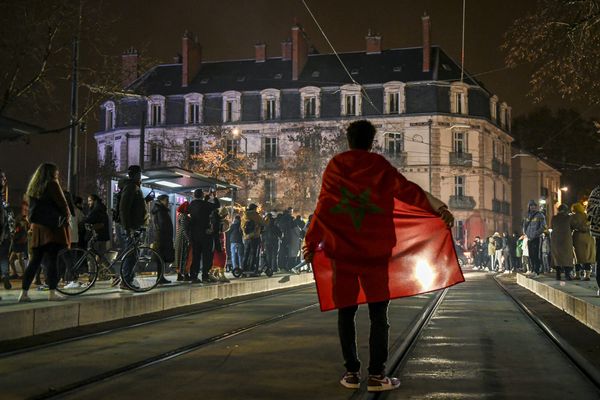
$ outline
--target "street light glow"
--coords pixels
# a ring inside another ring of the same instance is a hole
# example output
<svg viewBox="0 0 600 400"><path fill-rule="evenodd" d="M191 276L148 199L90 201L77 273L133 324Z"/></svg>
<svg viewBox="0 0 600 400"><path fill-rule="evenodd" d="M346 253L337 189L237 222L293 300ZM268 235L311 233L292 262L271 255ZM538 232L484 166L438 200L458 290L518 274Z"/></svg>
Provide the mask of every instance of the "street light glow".
<svg viewBox="0 0 600 400"><path fill-rule="evenodd" d="M566 186L562 187L561 186L560 190L566 192L568 191L568 187Z"/></svg>

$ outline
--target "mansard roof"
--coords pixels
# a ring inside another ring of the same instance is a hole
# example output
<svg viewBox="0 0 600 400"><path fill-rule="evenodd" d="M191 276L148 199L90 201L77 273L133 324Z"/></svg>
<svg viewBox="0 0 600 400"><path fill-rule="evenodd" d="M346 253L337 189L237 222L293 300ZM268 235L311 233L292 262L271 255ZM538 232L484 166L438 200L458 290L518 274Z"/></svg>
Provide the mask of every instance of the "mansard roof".
<svg viewBox="0 0 600 400"><path fill-rule="evenodd" d="M205 93L219 93L230 90L245 91L259 91L266 88L285 89L301 88L306 86L331 87L352 83L352 81L334 54L310 54L298 80L292 80L292 61L279 58L270 58L263 62L257 62L253 59L227 61L203 62L199 72L187 87L181 87L181 64L158 65L136 80L129 88L137 93L147 95L157 94L168 95L184 94L192 92ZM432 46L432 69L428 72L422 72L422 47L384 50L377 54L367 54L363 52L340 53L339 56L355 80L362 85L381 84L391 81L413 82L422 81L444 81L451 82L460 80L460 66L453 60L438 46ZM465 73L465 83L483 87L481 83Z"/></svg>

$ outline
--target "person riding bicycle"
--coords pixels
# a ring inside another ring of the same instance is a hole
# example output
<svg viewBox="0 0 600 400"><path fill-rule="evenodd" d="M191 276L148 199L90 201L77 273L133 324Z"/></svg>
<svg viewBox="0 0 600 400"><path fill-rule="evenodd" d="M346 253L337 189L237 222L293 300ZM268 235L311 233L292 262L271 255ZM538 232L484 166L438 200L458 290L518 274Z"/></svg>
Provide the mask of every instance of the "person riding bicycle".
<svg viewBox="0 0 600 400"><path fill-rule="evenodd" d="M128 178L118 182L121 189L119 208L120 223L126 234L124 240L126 249L133 244L132 232L144 226L147 215L144 198L141 188L141 168L137 165L131 165L128 169ZM122 271L123 280L124 278L130 286L134 285L133 281L134 275L133 269L135 262L135 256L133 253L123 260ZM120 289L128 289L127 285L122 283Z"/></svg>

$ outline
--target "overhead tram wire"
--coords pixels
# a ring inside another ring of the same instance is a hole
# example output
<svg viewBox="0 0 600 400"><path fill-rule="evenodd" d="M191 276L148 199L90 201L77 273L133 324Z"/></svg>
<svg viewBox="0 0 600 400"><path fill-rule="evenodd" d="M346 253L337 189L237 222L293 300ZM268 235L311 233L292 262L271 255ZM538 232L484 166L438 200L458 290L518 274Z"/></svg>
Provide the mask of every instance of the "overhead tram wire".
<svg viewBox="0 0 600 400"><path fill-rule="evenodd" d="M315 16L307 4L305 0L301 0L303 4L312 18L321 33L329 45L331 49L346 73L349 77L352 82L360 87L361 91L361 95L365 98L377 113L382 114L381 110L378 109L375 105L362 85L357 82L352 75L344 63L336 50L326 34L319 23Z"/></svg>

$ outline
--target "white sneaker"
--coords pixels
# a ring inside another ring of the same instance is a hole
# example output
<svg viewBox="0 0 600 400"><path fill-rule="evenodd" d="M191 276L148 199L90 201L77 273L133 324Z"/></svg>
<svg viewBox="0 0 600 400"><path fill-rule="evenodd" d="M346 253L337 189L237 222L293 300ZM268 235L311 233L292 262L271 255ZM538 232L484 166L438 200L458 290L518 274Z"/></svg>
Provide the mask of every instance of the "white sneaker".
<svg viewBox="0 0 600 400"><path fill-rule="evenodd" d="M474 268L473 266L473 270L479 270L479 267L475 266Z"/></svg>
<svg viewBox="0 0 600 400"><path fill-rule="evenodd" d="M82 285L77 281L73 281L64 286L65 289L76 289L81 287Z"/></svg>
<svg viewBox="0 0 600 400"><path fill-rule="evenodd" d="M50 290L48 296L48 300L51 301L62 301L66 300L66 296L63 295L59 293L54 290Z"/></svg>

